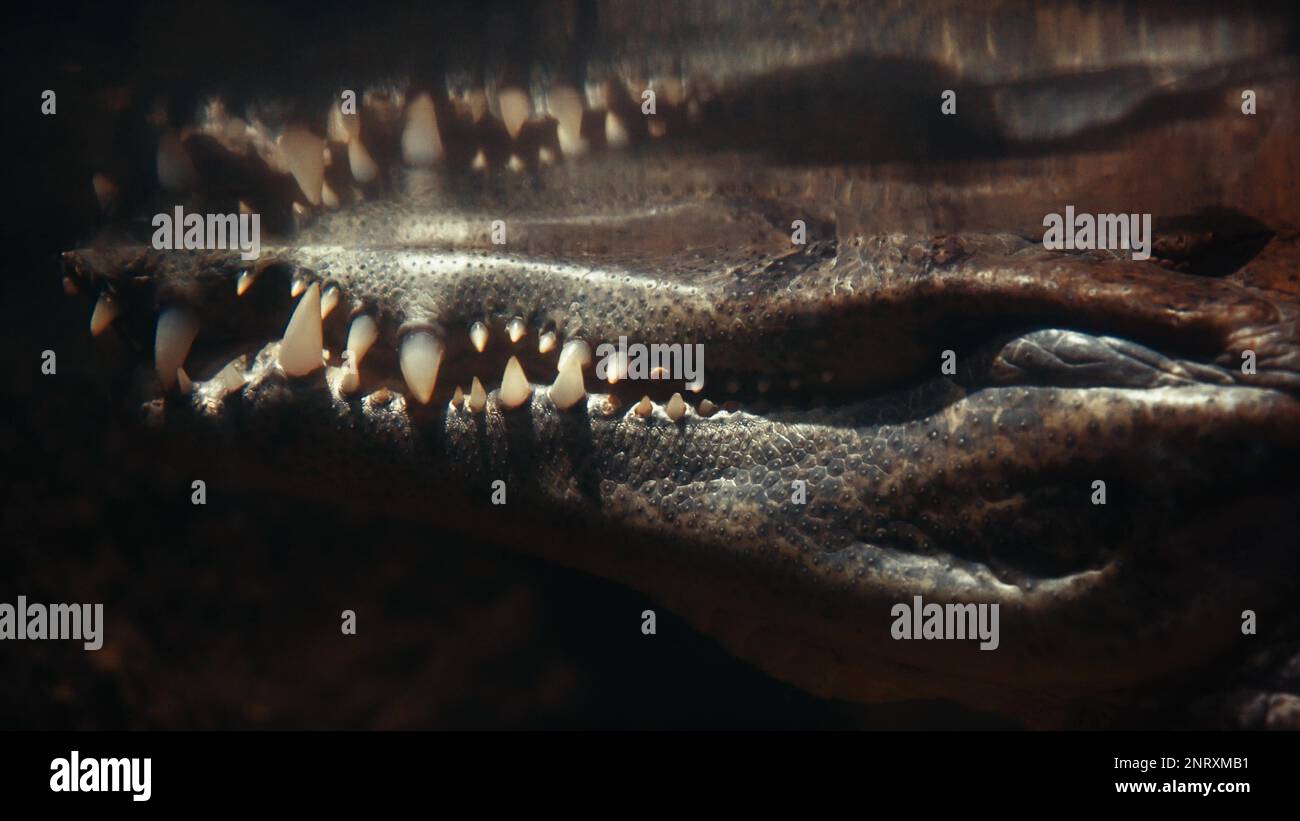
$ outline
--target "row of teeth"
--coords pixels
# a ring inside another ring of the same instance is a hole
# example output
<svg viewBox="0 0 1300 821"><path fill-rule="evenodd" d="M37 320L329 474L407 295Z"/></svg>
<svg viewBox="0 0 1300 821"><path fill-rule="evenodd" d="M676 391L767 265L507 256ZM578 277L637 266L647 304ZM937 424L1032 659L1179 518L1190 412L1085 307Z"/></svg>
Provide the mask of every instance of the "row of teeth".
<svg viewBox="0 0 1300 821"><path fill-rule="evenodd" d="M342 203L338 192L332 189L325 173L342 146L354 182L363 187L376 181L381 171L361 134L362 122L358 114L344 114L338 102L329 111L324 138L303 125L291 125L275 136L256 118L245 119L228 114L219 99L207 104L200 126L163 132L159 141L156 166L159 179L168 191L183 192L196 188L200 178L184 142L191 133L205 133L239 153L260 155L272 169L294 176L307 206L337 208ZM475 125L490 117L502 124L511 141L516 141L526 123L554 122L560 157L549 144L541 144L534 156L524 157L518 144L513 145L506 167L520 172L531 162L541 166L588 152L590 147L581 126L590 111L603 115L604 142L610 149L629 145L630 132L621 115L608 106L609 94L617 93L611 85L594 85L582 93L572 86L560 84L533 95L518 87L503 87L489 96L486 90L452 91L450 99L456 118ZM430 167L444 159L443 133L432 96L424 91L407 98L401 91L366 92L358 105L401 118L400 148L403 162L412 167ZM657 94L656 106L680 107L698 117L698 100L687 100L681 82L657 80L644 84ZM107 207L116 196L116 183L101 172L91 180L102 205ZM665 136L668 126L664 117L647 116L646 132L652 139ZM470 163L473 170L488 171L488 158L481 146ZM643 89L629 84L627 90L639 106Z"/></svg>
<svg viewBox="0 0 1300 821"><path fill-rule="evenodd" d="M299 279L292 288L302 295L288 322L278 350L278 365L288 377L305 377L326 366L328 355L324 349L323 321L340 301L337 288L322 289L318 282L307 285ZM199 321L192 311L182 306L170 306L160 311L155 332L155 365L163 390L189 393L194 386L183 365L199 332ZM445 346L431 331L417 330L406 334L400 345L399 362L401 373L412 398L420 404L428 404L433 396ZM566 340L559 353L556 379L546 390L550 401L560 410L568 410L587 397L584 370L593 362L590 346L581 339ZM380 335L375 318L361 312L350 323L341 369L337 369L336 386L342 395L359 392L361 362ZM534 390L516 356L508 358L497 397L506 408L518 408L529 400ZM91 334L98 335L108 328L119 313L118 300L104 291L96 304L90 321ZM457 386L451 404L477 413L487 405L487 391L476 376L466 391ZM222 394L241 388L247 379L236 363L231 363L214 378ZM663 411L673 422L685 417L689 406L679 392L663 405ZM481 354L487 346L488 328L478 321L470 329L470 341ZM526 325L520 317L507 322L507 333L512 343L518 343L526 333ZM558 342L554 331L544 331L537 344L541 354L553 350ZM645 395L632 411L643 419L653 414L655 404ZM699 403L696 414L705 418L713 415L718 407L706 398ZM612 385L627 375L615 368L606 379Z"/></svg>

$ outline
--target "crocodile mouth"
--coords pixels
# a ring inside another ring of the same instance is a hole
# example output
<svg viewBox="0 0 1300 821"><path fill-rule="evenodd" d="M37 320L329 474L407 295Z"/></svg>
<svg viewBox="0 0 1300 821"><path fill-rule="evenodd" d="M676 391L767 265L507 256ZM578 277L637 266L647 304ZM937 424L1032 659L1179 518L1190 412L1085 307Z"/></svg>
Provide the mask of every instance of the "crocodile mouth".
<svg viewBox="0 0 1300 821"><path fill-rule="evenodd" d="M855 700L943 697L1026 716L1186 671L1232 646L1234 618L1247 606L1275 607L1294 562L1282 547L1297 493L1292 466L1300 448L1300 306L1294 298L1294 217L1216 177L1116 184L1183 148L1220 144L1226 119L1178 116L1184 103L1222 97L1241 76L1265 75L1292 102L1286 56L1264 49L1221 66L1194 66L1163 86L1127 69L1097 77L968 77L958 96L985 102L986 114L951 130L908 112L917 65L852 55L743 72L705 91L619 69L580 92L562 83L493 78L486 91L452 70L443 82L380 83L359 96L360 114L307 110L311 95L268 109L207 95L191 119L163 113L146 156L164 192L137 183L129 165L96 185L116 225L108 237L62 256L67 285L92 297L91 323L130 411L143 408L150 436L234 463L240 482L374 505L476 531L652 593L743 657L816 693ZM890 640L890 607L921 593L936 601L1000 603L1007 629L998 652ZM227 250L158 251L130 218L179 203L207 213L259 213L268 232L257 261ZM1066 252L1045 249L1041 218L1076 201L1097 212L1156 211L1148 262L1119 249ZM1041 134L1023 106L1055 87L1076 116ZM1258 175L1294 170L1273 135L1252 159ZM486 500L501 481L521 521L498 521ZM872 106L901 125L890 140L852 111ZM644 117L636 102L642 85L658 92L662 108ZM1273 118L1271 135L1293 133L1293 108ZM1160 121L1148 130L1134 124L1134 110ZM1230 579L1227 591L1206 590L1205 578ZM940 60L923 77L951 80Z"/></svg>

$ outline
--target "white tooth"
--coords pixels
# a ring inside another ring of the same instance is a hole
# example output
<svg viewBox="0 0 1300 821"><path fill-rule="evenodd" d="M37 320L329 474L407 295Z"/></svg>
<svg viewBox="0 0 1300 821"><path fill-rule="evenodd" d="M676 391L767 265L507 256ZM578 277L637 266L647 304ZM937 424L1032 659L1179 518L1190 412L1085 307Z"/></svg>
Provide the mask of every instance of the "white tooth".
<svg viewBox="0 0 1300 821"><path fill-rule="evenodd" d="M507 162L507 168L511 171L517 173L521 172L525 169L525 165L522 159L516 154L511 154Z"/></svg>
<svg viewBox="0 0 1300 821"><path fill-rule="evenodd" d="M358 117L354 115L344 115L339 105L335 104L330 107L327 125L327 137L330 141L347 144L359 133L360 122Z"/></svg>
<svg viewBox="0 0 1300 821"><path fill-rule="evenodd" d="M232 361L225 366L212 381L218 386L220 395L224 395L239 389L243 387L247 380L243 370L237 361Z"/></svg>
<svg viewBox="0 0 1300 821"><path fill-rule="evenodd" d="M443 148L438 129L435 107L430 96L422 93L413 99L408 106L405 127L401 139L403 159L409 166L430 166L443 155Z"/></svg>
<svg viewBox="0 0 1300 821"><path fill-rule="evenodd" d="M485 171L487 168L487 159L483 149L479 149L472 159L471 165L471 169L477 171Z"/></svg>
<svg viewBox="0 0 1300 821"><path fill-rule="evenodd" d="M506 365L501 386L498 394L501 401L507 408L516 408L524 404L531 394L531 389L521 365L516 357L512 356Z"/></svg>
<svg viewBox="0 0 1300 821"><path fill-rule="evenodd" d="M620 148L626 146L629 141L629 136L627 131L620 118L614 112L610 111L606 113L605 122L605 133L607 145L614 148Z"/></svg>
<svg viewBox="0 0 1300 821"><path fill-rule="evenodd" d="M198 174L179 135L172 131L167 131L160 139L157 158L157 173L162 186L169 191L187 191L198 182Z"/></svg>
<svg viewBox="0 0 1300 821"><path fill-rule="evenodd" d="M571 356L560 369L554 384L548 390L548 396L558 409L564 410L572 407L586 396L580 360Z"/></svg>
<svg viewBox="0 0 1300 821"><path fill-rule="evenodd" d="M592 358L591 350L586 342L580 339L572 339L565 342L562 348L557 365L557 370L562 370L569 359L577 357L581 368L591 364Z"/></svg>
<svg viewBox="0 0 1300 821"><path fill-rule="evenodd" d="M432 397L443 354L443 346L429 331L417 331L407 335L401 344L400 357L400 368L406 383L415 398L422 404L427 404Z"/></svg>
<svg viewBox="0 0 1300 821"><path fill-rule="evenodd" d="M328 208L333 209L339 208L340 204L340 200L333 190L326 181L322 183L321 196L322 203Z"/></svg>
<svg viewBox="0 0 1300 821"><path fill-rule="evenodd" d="M555 155L549 146L544 145L539 148L538 158L541 165L546 166L554 165L556 159Z"/></svg>
<svg viewBox="0 0 1300 821"><path fill-rule="evenodd" d="M477 320L471 327L470 332L470 338L473 345L478 352L482 353L485 349L488 339L488 330L485 324Z"/></svg>
<svg viewBox="0 0 1300 821"><path fill-rule="evenodd" d="M674 393L670 400L665 406L665 412L671 420L675 422L680 420L685 415L686 409L686 405L680 393Z"/></svg>
<svg viewBox="0 0 1300 821"><path fill-rule="evenodd" d="M298 298L306 289L307 285L306 280L300 277L294 277L291 284L291 298Z"/></svg>
<svg viewBox="0 0 1300 821"><path fill-rule="evenodd" d="M323 339L321 317L321 296L319 283L312 283L299 301L287 325L279 350L279 363L286 374L291 377L300 377L311 373L323 365L322 358Z"/></svg>
<svg viewBox="0 0 1300 821"><path fill-rule="evenodd" d="M113 204L117 196L117 187L108 176L102 173L95 173L92 177L92 185L102 210L106 210Z"/></svg>
<svg viewBox="0 0 1300 821"><path fill-rule="evenodd" d="M507 324L507 333L512 343L516 343L526 334L526 326L521 318L517 317L510 320Z"/></svg>
<svg viewBox="0 0 1300 821"><path fill-rule="evenodd" d="M508 88L501 90L498 94L498 102L502 118L509 134L512 139L516 137L530 113L530 102L526 93L518 88Z"/></svg>
<svg viewBox="0 0 1300 821"><path fill-rule="evenodd" d="M654 118L647 121L647 129L650 137L657 139L663 138L667 133L667 124L661 119Z"/></svg>
<svg viewBox="0 0 1300 821"><path fill-rule="evenodd" d="M119 315L119 306L115 298L107 292L102 292L99 297L90 320L90 332L96 336L103 332L114 320Z"/></svg>
<svg viewBox="0 0 1300 821"><path fill-rule="evenodd" d="M342 394L355 394L360 388L360 377L356 365L349 357L343 366L343 372L339 382L339 389Z"/></svg>
<svg viewBox="0 0 1300 821"><path fill-rule="evenodd" d="M452 407L459 409L464 404L465 398L464 393L460 387L456 385L451 402Z"/></svg>
<svg viewBox="0 0 1300 821"><path fill-rule="evenodd" d="M181 394L188 394L191 392L193 385L191 380L183 367L177 369L176 374L178 388Z"/></svg>
<svg viewBox="0 0 1300 821"><path fill-rule="evenodd" d="M581 96L573 87L561 85L553 88L548 92L547 103L550 112L558 122L557 135L561 151L566 156L573 156L585 152L586 145L580 133L584 110L584 104Z"/></svg>
<svg viewBox="0 0 1300 821"><path fill-rule="evenodd" d="M540 335L538 344L539 352L545 354L554 348L556 343L556 334L549 330L544 332Z"/></svg>
<svg viewBox="0 0 1300 821"><path fill-rule="evenodd" d="M621 352L616 352L607 366L607 382L611 385L617 384L621 380L627 376L628 363L626 354Z"/></svg>
<svg viewBox="0 0 1300 821"><path fill-rule="evenodd" d="M320 205L322 201L322 191L324 180L324 141L308 130L300 127L290 127L278 138L278 144L284 156L286 167L298 183L303 194L311 205Z"/></svg>
<svg viewBox="0 0 1300 821"><path fill-rule="evenodd" d="M166 309L160 314L157 325L155 343L155 361L160 380L165 390L170 390L175 383L177 369L183 365L199 329L199 321L188 309L176 305Z"/></svg>
<svg viewBox="0 0 1300 821"><path fill-rule="evenodd" d="M255 274L248 270L243 270L239 275L236 288L237 296L242 296L251 286L255 278Z"/></svg>
<svg viewBox="0 0 1300 821"><path fill-rule="evenodd" d="M348 143L348 156L350 168L354 178L358 183L366 184L374 180L378 173L379 169L361 139L359 137Z"/></svg>
<svg viewBox="0 0 1300 821"><path fill-rule="evenodd" d="M716 411L716 407L713 402L707 399L703 399L698 406L698 411L699 415L706 418L712 416Z"/></svg>
<svg viewBox="0 0 1300 821"><path fill-rule="evenodd" d="M472 381L471 390L466 405L470 411L476 413L481 411L486 407L487 395L478 377L474 377Z"/></svg>
<svg viewBox="0 0 1300 821"><path fill-rule="evenodd" d="M350 326L346 346L346 350L353 365L359 369L360 364L365 355L376 340L379 332L375 320L367 314L359 314L353 320Z"/></svg>
<svg viewBox="0 0 1300 821"><path fill-rule="evenodd" d="M321 310L322 314L322 319L326 318L337 306L340 300L339 289L332 285L327 287L322 296Z"/></svg>
<svg viewBox="0 0 1300 821"><path fill-rule="evenodd" d="M648 396L643 396L642 400L635 406L634 411L636 415L642 418L649 417L653 411L653 404Z"/></svg>

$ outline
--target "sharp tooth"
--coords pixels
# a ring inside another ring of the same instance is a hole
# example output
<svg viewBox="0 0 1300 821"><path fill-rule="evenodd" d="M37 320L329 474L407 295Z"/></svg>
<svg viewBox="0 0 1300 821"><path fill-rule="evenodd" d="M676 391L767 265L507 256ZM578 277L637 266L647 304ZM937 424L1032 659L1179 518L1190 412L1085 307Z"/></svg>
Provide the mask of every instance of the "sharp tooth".
<svg viewBox="0 0 1300 821"><path fill-rule="evenodd" d="M581 127L584 110L584 104L581 95L570 86L556 86L548 92L547 105L550 112L558 122L557 135L561 152L566 156L572 156L583 153L587 147L581 135Z"/></svg>
<svg viewBox="0 0 1300 821"><path fill-rule="evenodd" d="M336 209L340 207L340 200L328 183L329 182L322 182L321 197L322 202L327 208Z"/></svg>
<svg viewBox="0 0 1300 821"><path fill-rule="evenodd" d="M487 168L487 159L484 150L480 148L474 156L471 163L471 169L477 171L485 171Z"/></svg>
<svg viewBox="0 0 1300 821"><path fill-rule="evenodd" d="M291 377L300 377L311 373L323 365L322 358L323 339L321 318L320 283L312 283L298 303L287 325L279 350L279 363L286 374Z"/></svg>
<svg viewBox="0 0 1300 821"><path fill-rule="evenodd" d="M459 409L464 404L465 398L463 391L459 386L456 386L454 392L451 402L452 407Z"/></svg>
<svg viewBox="0 0 1300 821"><path fill-rule="evenodd" d="M191 392L193 385L191 380L183 367L177 369L176 374L178 390L183 394L188 394Z"/></svg>
<svg viewBox="0 0 1300 821"><path fill-rule="evenodd" d="M284 155L286 166L299 185L302 192L311 205L320 205L322 201L322 189L324 178L324 141L308 130L300 127L290 127L279 137L278 144Z"/></svg>
<svg viewBox="0 0 1300 821"><path fill-rule="evenodd" d="M96 336L103 332L114 320L119 315L119 305L112 295L107 292L102 292L99 297L90 319L90 332Z"/></svg>
<svg viewBox="0 0 1300 821"><path fill-rule="evenodd" d="M219 395L224 395L239 389L243 387L247 380L245 374L237 360L228 363L217 375L212 381L219 389Z"/></svg>
<svg viewBox="0 0 1300 821"><path fill-rule="evenodd" d="M544 166L549 166L554 164L556 160L555 154L549 146L544 145L539 148L538 157L539 163Z"/></svg>
<svg viewBox="0 0 1300 821"><path fill-rule="evenodd" d="M363 358L378 337L378 328L374 319L366 314L360 314L355 317L350 325L346 348L351 361L358 369Z"/></svg>
<svg viewBox="0 0 1300 821"><path fill-rule="evenodd" d="M501 386L498 393L501 402L508 408L516 408L526 403L531 394L531 387L519 362L517 357L512 356L506 365Z"/></svg>
<svg viewBox="0 0 1300 821"><path fill-rule="evenodd" d="M470 411L476 413L481 411L486 407L487 395L478 377L473 377L470 393L466 405Z"/></svg>
<svg viewBox="0 0 1300 821"><path fill-rule="evenodd" d="M473 345L478 352L482 353L485 349L488 339L488 330L486 326L483 322L477 321L471 326L470 333L470 338Z"/></svg>
<svg viewBox="0 0 1300 821"><path fill-rule="evenodd" d="M354 179L359 183L367 184L374 180L378 173L379 169L361 139L359 137L348 143L348 156L350 168Z"/></svg>
<svg viewBox="0 0 1300 821"><path fill-rule="evenodd" d="M306 280L300 277L295 277L291 284L291 298L297 298L306 290L307 284Z"/></svg>
<svg viewBox="0 0 1300 821"><path fill-rule="evenodd" d="M509 134L512 139L516 137L530 113L530 102L526 93L517 88L502 89L498 94L498 103L504 123Z"/></svg>
<svg viewBox="0 0 1300 821"><path fill-rule="evenodd" d="M507 168L511 171L517 173L522 172L526 167L522 159L516 154L511 154L507 162Z"/></svg>
<svg viewBox="0 0 1300 821"><path fill-rule="evenodd" d="M422 404L428 404L433 394L443 354L443 346L429 331L417 331L407 335L401 344L400 357L400 368L406 383L415 398Z"/></svg>
<svg viewBox="0 0 1300 821"><path fill-rule="evenodd" d="M411 101L407 110L406 121L401 140L403 159L409 166L430 166L443 155L443 148L439 133L433 101L428 94L420 94Z"/></svg>
<svg viewBox="0 0 1300 821"><path fill-rule="evenodd" d="M321 309L322 319L326 318L338 305L340 298L339 289L332 285L327 287L322 296Z"/></svg>
<svg viewBox="0 0 1300 821"><path fill-rule="evenodd" d="M526 327L522 318L517 317L508 321L506 330L512 343L517 343L526 334Z"/></svg>
<svg viewBox="0 0 1300 821"><path fill-rule="evenodd" d="M198 175L180 136L169 130L160 139L156 164L158 177L164 188L171 191L184 191L190 189L197 183Z"/></svg>
<svg viewBox="0 0 1300 821"><path fill-rule="evenodd" d="M346 353L346 361L344 362L342 375L339 381L339 389L342 394L355 394L360 388L360 379L359 372L356 365Z"/></svg>
<svg viewBox="0 0 1300 821"><path fill-rule="evenodd" d="M626 146L629 141L629 135L624 125L619 117L613 111L607 111L605 119L605 133L607 145L614 148L620 148Z"/></svg>
<svg viewBox="0 0 1300 821"><path fill-rule="evenodd" d="M655 139L660 139L667 135L667 126L666 122L660 119L655 118L647 121L647 129L650 136Z"/></svg>
<svg viewBox="0 0 1300 821"><path fill-rule="evenodd" d="M590 364L592 360L591 348L582 339L572 339L565 342L562 348L557 365L557 370L562 370L570 358L577 357L581 366L584 367Z"/></svg>
<svg viewBox="0 0 1300 821"><path fill-rule="evenodd" d="M671 420L675 422L680 420L686 414L686 405L680 393L674 393L670 400L665 406L665 412Z"/></svg>
<svg viewBox="0 0 1300 821"><path fill-rule="evenodd" d="M237 296L242 296L252 285L256 275L248 270L243 270L239 275L236 288Z"/></svg>
<svg viewBox="0 0 1300 821"><path fill-rule="evenodd" d="M554 348L556 343L556 334L552 331L547 330L540 335L538 344L539 352L545 354Z"/></svg>
<svg viewBox="0 0 1300 821"><path fill-rule="evenodd" d="M554 383L548 390L548 396L558 409L565 410L570 408L586 396L580 359L571 356L559 371L558 375Z"/></svg>
<svg viewBox="0 0 1300 821"><path fill-rule="evenodd" d="M635 406L634 411L636 415L642 418L649 417L653 411L653 404L648 396L643 396L642 400Z"/></svg>
<svg viewBox="0 0 1300 821"><path fill-rule="evenodd" d="M160 315L157 324L155 343L155 361L160 380L165 390L170 390L175 383L177 369L183 365L199 329L198 319L188 309L178 306L167 307Z"/></svg>
<svg viewBox="0 0 1300 821"><path fill-rule="evenodd" d="M714 403L707 399L703 399L698 406L698 411L699 415L706 418L711 416L715 413L717 409Z"/></svg>

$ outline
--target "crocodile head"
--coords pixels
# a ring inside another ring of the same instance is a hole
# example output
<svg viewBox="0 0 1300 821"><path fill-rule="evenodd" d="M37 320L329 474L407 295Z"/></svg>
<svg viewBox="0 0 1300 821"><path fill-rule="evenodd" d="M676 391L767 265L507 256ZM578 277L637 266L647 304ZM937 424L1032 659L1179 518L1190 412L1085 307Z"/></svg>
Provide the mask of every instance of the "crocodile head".
<svg viewBox="0 0 1300 821"><path fill-rule="evenodd" d="M341 107L344 88L276 90L274 101L200 89L197 106L153 108L144 168L124 159L97 179L113 228L63 258L65 281L94 302L92 321L146 442L183 463L225 466L239 483L380 508L516 547L644 590L743 658L816 694L854 701L945 698L1041 724L1060 721L1082 704L1121 702L1170 680L1203 696L1202 672L1256 650L1242 631L1243 610L1276 624L1295 588L1296 457L1300 451L1300 306L1296 286L1296 206L1276 192L1294 184L1297 88L1286 38L1249 16L1217 53L1204 47L1216 19L1149 20L1158 37L1127 52L1132 21L1098 14L1107 47L1076 54L1050 34L1056 16L994 15L979 26L950 9L948 45L870 8L802 25L770 15L666 18L600 5L574 35L558 5L555 25L541 12L529 62L446 58L437 76L412 71L355 87L356 113ZM1045 250L1042 219L1069 206L1083 213L1153 213L1152 253ZM264 234L254 261L234 249L159 250L149 218L177 206L197 214L258 214ZM997 642L897 640L894 607L923 601L999 605ZM1263 684L1224 702L1238 723L1284 720L1290 702ZM1272 107L1248 120L1233 102L1243 81L1269 91ZM941 113L943 88L955 88L960 116Z"/></svg>

